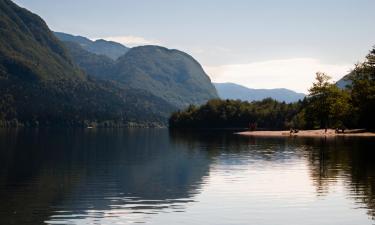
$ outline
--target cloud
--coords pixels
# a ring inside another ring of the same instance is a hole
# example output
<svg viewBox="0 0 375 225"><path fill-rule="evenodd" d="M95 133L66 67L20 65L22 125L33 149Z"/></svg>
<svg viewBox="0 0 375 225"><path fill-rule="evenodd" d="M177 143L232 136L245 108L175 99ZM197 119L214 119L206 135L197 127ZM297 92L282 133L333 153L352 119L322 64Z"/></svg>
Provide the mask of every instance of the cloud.
<svg viewBox="0 0 375 225"><path fill-rule="evenodd" d="M353 66L352 65L332 64L325 64L314 58L293 58L291 59L273 60L256 62L245 64L237 64L214 66L204 66L204 68L211 78L213 82L231 82L254 88L286 88L305 93L311 85L315 77L315 73L319 71L324 72L331 76L335 82L343 76L347 74Z"/></svg>
<svg viewBox="0 0 375 225"><path fill-rule="evenodd" d="M101 38L102 39L110 41L114 41L125 45L131 47L145 45L161 45L161 42L157 40L153 40L144 38L144 37L135 36L129 35L131 36L113 36Z"/></svg>

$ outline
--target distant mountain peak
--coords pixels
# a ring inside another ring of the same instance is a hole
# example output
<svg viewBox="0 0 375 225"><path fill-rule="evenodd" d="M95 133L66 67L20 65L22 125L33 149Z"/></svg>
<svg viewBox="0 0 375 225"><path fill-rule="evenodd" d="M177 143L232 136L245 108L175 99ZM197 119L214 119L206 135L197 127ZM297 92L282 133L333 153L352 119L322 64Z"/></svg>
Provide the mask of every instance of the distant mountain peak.
<svg viewBox="0 0 375 225"><path fill-rule="evenodd" d="M227 82L229 83L214 83L219 95L223 99L239 99L245 101L252 101L261 100L267 98L271 98L280 101L284 101L288 103L295 102L304 98L305 94L296 92L285 88L263 89L258 89L248 88L244 86L238 84Z"/></svg>
<svg viewBox="0 0 375 225"><path fill-rule="evenodd" d="M77 43L82 46L82 45L86 46L91 44L93 41L85 37L77 35L73 35L61 32L54 32L55 36L62 41L68 41Z"/></svg>
<svg viewBox="0 0 375 225"><path fill-rule="evenodd" d="M99 55L104 55L114 60L116 60L120 57L127 53L129 50L129 48L119 43L102 39L100 39L93 41L85 37L73 35L61 32L54 32L55 36L59 39L64 42L73 42L78 44L86 50L92 53Z"/></svg>

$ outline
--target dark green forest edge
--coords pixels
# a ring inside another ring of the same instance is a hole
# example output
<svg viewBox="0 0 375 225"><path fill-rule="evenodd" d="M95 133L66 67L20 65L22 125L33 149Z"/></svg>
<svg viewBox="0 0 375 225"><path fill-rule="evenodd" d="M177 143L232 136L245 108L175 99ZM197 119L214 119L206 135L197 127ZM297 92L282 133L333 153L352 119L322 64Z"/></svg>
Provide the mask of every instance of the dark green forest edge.
<svg viewBox="0 0 375 225"><path fill-rule="evenodd" d="M351 81L344 88L340 88L337 84L330 81L331 78L326 73L317 72L316 79L309 91L309 95L302 100L295 103L291 103L279 102L272 99L265 99L261 101L257 101L249 102L237 100L221 100L217 99L208 101L205 105L199 106L192 105L185 110L173 113L169 120L169 124L171 128L246 128L252 123L256 123L258 128L273 130L277 130L293 128L304 129L331 128L364 128L373 131L375 130L375 62L375 46L366 57L364 62L357 64L349 76Z"/></svg>

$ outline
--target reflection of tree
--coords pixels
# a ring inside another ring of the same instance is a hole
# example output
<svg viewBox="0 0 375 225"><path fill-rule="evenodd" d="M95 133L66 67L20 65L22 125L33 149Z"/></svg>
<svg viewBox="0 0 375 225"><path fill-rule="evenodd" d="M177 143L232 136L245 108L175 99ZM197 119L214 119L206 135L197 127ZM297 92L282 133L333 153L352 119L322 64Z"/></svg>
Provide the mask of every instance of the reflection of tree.
<svg viewBox="0 0 375 225"><path fill-rule="evenodd" d="M371 216L375 218L375 165L373 160L375 156L374 147L375 147L373 139L358 139L352 138L348 139L342 138L338 138L334 139L325 139L305 140L305 146L311 146L307 149L306 153L311 173L311 176L318 190L319 194L325 193L329 191L330 182L336 182L339 178L343 180L353 197L357 202L366 204Z"/></svg>
<svg viewBox="0 0 375 225"><path fill-rule="evenodd" d="M222 153L229 154L234 154L240 158L243 156L247 158L260 159L270 161L286 160L287 159L298 156L299 152L294 152L290 155L290 149L291 145L295 145L295 143L287 141L283 138L263 138L259 137L255 138L251 137L245 137L233 134L233 131L218 131L206 130L196 131L198 130L190 131L179 131L175 130L170 132L171 139L174 144L189 145L191 150L198 149L205 149L212 158L218 156Z"/></svg>
<svg viewBox="0 0 375 225"><path fill-rule="evenodd" d="M219 156L222 152L235 154L241 158L241 156L257 159L274 161L281 160L287 160L291 157L299 157L306 158L310 172L311 178L317 190L317 195L324 195L328 194L331 184L335 184L338 180L342 180L347 189L356 202L365 204L367 207L371 216L375 218L375 165L374 161L375 157L375 144L374 139L360 138L266 138L256 137L258 138L244 137L233 135L229 132L213 133L209 131L205 132L193 132L175 132L171 133L172 141L183 145L189 144L193 150L203 146L211 156ZM290 154L291 149L294 153Z"/></svg>
<svg viewBox="0 0 375 225"><path fill-rule="evenodd" d="M318 195L326 195L329 191L329 186L331 182L335 182L338 175L338 170L336 170L334 166L331 165L332 161L331 155L327 153L332 151L332 147L330 144L332 141L332 139L318 138L313 138L309 139L301 139L299 144L303 145L304 147L306 157L309 163L310 171L313 183L316 186Z"/></svg>
<svg viewBox="0 0 375 225"><path fill-rule="evenodd" d="M168 130L136 129L134 130L80 130L48 131L25 131L10 133L0 133L0 148L6 150L0 152L0 199L4 200L0 206L0 224L40 224L57 210L67 210L79 214L85 214L86 209L105 210L111 209L113 204L120 206L136 205L128 209L138 211L172 206L193 200L194 195L198 194L202 178L208 174L210 161L205 152L198 152L194 154L187 150L186 146L174 146L169 143Z"/></svg>

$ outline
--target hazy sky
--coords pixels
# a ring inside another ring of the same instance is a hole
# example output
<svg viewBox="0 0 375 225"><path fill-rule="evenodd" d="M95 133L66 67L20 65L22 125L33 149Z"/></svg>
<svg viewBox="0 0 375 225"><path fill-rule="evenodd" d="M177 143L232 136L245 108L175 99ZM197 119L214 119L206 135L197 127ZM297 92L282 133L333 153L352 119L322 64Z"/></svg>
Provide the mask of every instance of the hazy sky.
<svg viewBox="0 0 375 225"><path fill-rule="evenodd" d="M88 37L93 39L102 38L118 41L128 46L155 44L186 51L199 61L214 82L233 82L254 88L267 88L284 87L305 93L314 78L315 71L323 71L328 73L336 80L346 74L353 64L361 60L375 43L375 31L374 27L375 17L375 0L265 0L259 1L243 0L79 0L15 0L18 4L38 14L45 20L52 30L65 32Z"/></svg>

